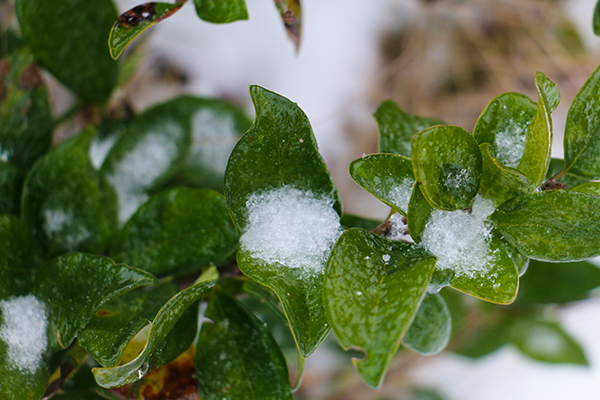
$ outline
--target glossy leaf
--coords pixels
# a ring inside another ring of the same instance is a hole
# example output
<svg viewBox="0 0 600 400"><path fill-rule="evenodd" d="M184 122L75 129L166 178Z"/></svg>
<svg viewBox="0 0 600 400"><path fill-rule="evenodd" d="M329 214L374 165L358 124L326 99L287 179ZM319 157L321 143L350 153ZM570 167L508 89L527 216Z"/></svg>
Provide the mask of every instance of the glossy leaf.
<svg viewBox="0 0 600 400"><path fill-rule="evenodd" d="M431 206L427 201L423 195L419 185L416 185L411 195L410 201L409 203L407 216L409 232L414 241L417 243L421 243L421 236L425 229L428 220L433 210Z"/></svg>
<svg viewBox="0 0 600 400"><path fill-rule="evenodd" d="M150 368L154 357L160 357L160 353L161 347L179 320L184 314L188 308L198 300L205 294L215 285L216 281L212 280L208 281L202 281L172 297L160 310L156 315L151 325L147 340L143 349L139 355L134 359L126 364L110 368L95 368L93 372L97 383L104 388L115 388L139 380Z"/></svg>
<svg viewBox="0 0 600 400"><path fill-rule="evenodd" d="M167 18L176 12L185 4L186 0L176 0L175 4L150 2L135 7L120 15L115 22L110 32L109 41L110 56L116 60L127 46L142 33L159 22Z"/></svg>
<svg viewBox="0 0 600 400"><path fill-rule="evenodd" d="M275 3L283 21L288 35L295 45L297 51L300 45L302 26L302 10L300 0L275 0Z"/></svg>
<svg viewBox="0 0 600 400"><path fill-rule="evenodd" d="M131 268L123 264L115 264L110 258L82 253L70 253L54 259L41 267L35 278L32 292L37 298L45 303L49 314L48 337L48 348L55 351L69 346L80 330L86 326L103 304L124 293L137 287L157 283L156 278L147 272Z"/></svg>
<svg viewBox="0 0 600 400"><path fill-rule="evenodd" d="M448 343L452 329L452 322L450 313L446 304L442 296L438 294L433 295L427 294L424 298L407 332L402 341L404 345L413 350L423 354L434 354L438 353L444 349Z"/></svg>
<svg viewBox="0 0 600 400"><path fill-rule="evenodd" d="M9 298L14 295L25 295L31 288L37 267L34 244L26 227L22 220L14 216L8 215L0 215L0 254L3 254L0 258L0 300Z"/></svg>
<svg viewBox="0 0 600 400"><path fill-rule="evenodd" d="M19 211L23 180L23 174L13 163L0 161L0 214L17 214Z"/></svg>
<svg viewBox="0 0 600 400"><path fill-rule="evenodd" d="M136 212L115 239L111 252L114 259L150 272L158 276L189 271L213 264L219 264L233 255L238 245L238 234L231 220L224 197L215 191L204 189L174 188L155 195Z"/></svg>
<svg viewBox="0 0 600 400"><path fill-rule="evenodd" d="M232 296L220 290L215 290L212 294L205 316L211 320L203 323L201 332L196 345L196 365L201 397L208 400L227 398L262 399L293 399L285 359L281 351L263 323L249 312L243 305Z"/></svg>
<svg viewBox="0 0 600 400"><path fill-rule="evenodd" d="M225 179L225 194L230 212L238 229L243 232L248 228L248 200L254 194L281 189L293 188L331 204L337 213L341 215L341 206L337 193L325 164L317 149L316 141L307 117L297 105L274 93L253 85L250 90L256 109L256 119L252 127L240 140L232 152L227 168ZM255 257L242 246L237 256L238 264L243 273L274 290L282 303L300 352L306 357L312 353L329 332L322 300L322 272L317 268L310 274L306 274L303 268L290 268L278 263L269 263ZM314 254L318 259L322 258L322 254Z"/></svg>
<svg viewBox="0 0 600 400"><path fill-rule="evenodd" d="M464 209L470 206L479 188L482 172L482 156L476 141L468 132L461 128L452 126L437 126L425 130L415 135L411 142L412 160L415 177L423 195L433 207L448 211Z"/></svg>
<svg viewBox="0 0 600 400"><path fill-rule="evenodd" d="M387 154L375 154L356 159L351 163L349 168L350 174L357 184L372 194L397 211L406 216L411 193L415 182L412 170L412 163L410 159L402 156Z"/></svg>
<svg viewBox="0 0 600 400"><path fill-rule="evenodd" d="M516 301L521 304L540 303L540 304L555 303L562 304L585 299L591 294L590 292L600 286L600 269L595 265L589 262L557 263L549 263L532 260L525 275L521 277L520 284L519 295Z"/></svg>
<svg viewBox="0 0 600 400"><path fill-rule="evenodd" d="M89 158L89 148L94 132L89 130L67 141L40 159L32 169L26 179L23 196L23 213L25 221L32 234L48 253L58 254L70 251L80 251L99 252L106 248L116 227L117 219L116 198L114 190L94 168Z"/></svg>
<svg viewBox="0 0 600 400"><path fill-rule="evenodd" d="M571 192L575 192L593 195L599 196L600 194L600 182L588 182L579 185L575 187L570 190Z"/></svg>
<svg viewBox="0 0 600 400"><path fill-rule="evenodd" d="M551 157L552 135L552 122L550 114L557 107L560 97L555 84L544 75L538 71L535 75L535 83L538 94L538 102L536 114L533 120L527 130L523 154L517 169L526 176L530 183L532 189L538 188L543 181L549 166Z"/></svg>
<svg viewBox="0 0 600 400"><path fill-rule="evenodd" d="M347 229L348 228L355 227L362 228L368 230L372 230L376 228L382 222L379 220L363 217L350 214L343 214L340 221L343 227Z"/></svg>
<svg viewBox="0 0 600 400"><path fill-rule="evenodd" d="M189 117L186 113L185 102L180 97L170 101L151 108L136 117L128 126L124 133L119 136L103 163L102 170L109 182L113 184L118 196L119 206L119 220L121 224L127 221L131 216L149 197L148 192L154 189L174 175L181 164L190 144L190 124Z"/></svg>
<svg viewBox="0 0 600 400"><path fill-rule="evenodd" d="M198 15L202 20L213 23L226 23L248 19L248 14L244 0L194 0L194 4Z"/></svg>
<svg viewBox="0 0 600 400"><path fill-rule="evenodd" d="M80 333L78 337L79 344L89 352L102 367L113 367L117 364L126 346L132 338L152 321L157 313L168 300L178 292L177 286L173 284L166 284L154 289L141 288L127 293L105 304L101 308Z"/></svg>
<svg viewBox="0 0 600 400"><path fill-rule="evenodd" d="M361 229L352 228L344 232L333 248L326 267L324 286L324 297L330 322L342 348L356 347L363 350L366 357L362 360L354 360L359 372L369 386L376 388L380 386L390 362L421 303L435 265L435 257L417 246L398 241L391 241Z"/></svg>
<svg viewBox="0 0 600 400"><path fill-rule="evenodd" d="M24 52L19 52L0 60L0 161L8 161L21 168L30 168L36 160L50 149L52 138L53 124L48 95L48 90L43 81L38 67L34 62L33 56Z"/></svg>
<svg viewBox="0 0 600 400"><path fill-rule="evenodd" d="M483 169L479 192L482 197L493 200L496 205L502 204L505 201L522 194L527 194L531 192L531 185L524 175L516 169L504 166L495 159L492 154L490 144L484 143L479 146L481 151L483 164Z"/></svg>
<svg viewBox="0 0 600 400"><path fill-rule="evenodd" d="M435 119L419 117L408 113L399 107L395 102L389 100L382 103L374 114L374 116L379 126L379 143L378 148L380 153L390 153L410 157L411 155L411 138L418 132L436 125L444 125L444 123Z"/></svg>
<svg viewBox="0 0 600 400"><path fill-rule="evenodd" d="M521 253L527 257L544 261L551 261L560 262L582 260L600 255L600 218L597 211L600 207L600 197L592 195L561 190L549 190L515 198L501 205L489 218L491 222L502 235L504 239Z"/></svg>
<svg viewBox="0 0 600 400"><path fill-rule="evenodd" d="M17 0L15 4L16 12L24 39L36 58L60 81L84 100L96 103L101 103L107 100L116 84L117 80L118 66L111 58L106 49L110 28L118 16L114 3L110 0Z"/></svg>
<svg viewBox="0 0 600 400"><path fill-rule="evenodd" d="M537 110L537 105L527 97L518 93L505 93L493 99L482 112L473 131L473 136L480 145L487 143L490 144L490 156L502 166L516 168L523 154L526 134L528 128Z"/></svg>
<svg viewBox="0 0 600 400"><path fill-rule="evenodd" d="M510 336L511 340L522 353L532 358L543 362L554 363L566 363L582 365L589 365L586 357L582 349L557 323L547 322L529 319L530 320L522 320L514 324L511 329Z"/></svg>
<svg viewBox="0 0 600 400"><path fill-rule="evenodd" d="M567 187L567 189L571 189L581 184L585 183L589 181L589 179L583 179L567 173L566 172L563 176L558 179L558 183L564 183ZM546 175L545 180L549 179L563 171L565 162L561 159L551 158L550 166Z"/></svg>

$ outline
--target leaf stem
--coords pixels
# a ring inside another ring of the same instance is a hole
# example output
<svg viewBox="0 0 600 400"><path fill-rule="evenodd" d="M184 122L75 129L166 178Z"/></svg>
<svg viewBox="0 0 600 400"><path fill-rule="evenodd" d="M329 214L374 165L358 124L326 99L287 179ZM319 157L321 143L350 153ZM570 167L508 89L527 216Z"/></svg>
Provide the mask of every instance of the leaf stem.
<svg viewBox="0 0 600 400"><path fill-rule="evenodd" d="M558 181L560 179L566 174L565 170L563 169L549 179L553 179Z"/></svg>

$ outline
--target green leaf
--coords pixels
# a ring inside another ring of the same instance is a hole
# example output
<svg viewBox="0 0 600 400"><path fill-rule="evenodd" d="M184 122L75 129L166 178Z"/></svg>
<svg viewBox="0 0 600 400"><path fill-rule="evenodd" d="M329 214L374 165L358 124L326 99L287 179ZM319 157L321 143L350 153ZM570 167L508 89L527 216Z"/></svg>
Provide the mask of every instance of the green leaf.
<svg viewBox="0 0 600 400"><path fill-rule="evenodd" d="M240 20L248 20L248 14L244 0L194 0L194 4L198 15L202 20L213 23L225 23L234 22Z"/></svg>
<svg viewBox="0 0 600 400"><path fill-rule="evenodd" d="M593 18L593 32L598 36L600 36L600 1L598 1L594 9Z"/></svg>
<svg viewBox="0 0 600 400"><path fill-rule="evenodd" d="M561 190L549 190L515 198L504 203L489 217L490 221L501 234L506 241L527 257L544 261L561 262L583 260L600 255L600 220L597 211L600 207L600 197L592 195Z"/></svg>
<svg viewBox="0 0 600 400"><path fill-rule="evenodd" d="M24 47L23 41L17 33L16 33L14 28L6 27L8 26L4 25L2 27L3 30L0 34L0 58L4 58L9 55Z"/></svg>
<svg viewBox="0 0 600 400"><path fill-rule="evenodd" d="M411 155L411 138L418 132L436 125L444 125L444 123L434 119L419 117L408 113L399 107L395 102L389 100L382 103L376 111L374 116L379 126L379 143L378 148L380 153L390 153L410 157Z"/></svg>
<svg viewBox="0 0 600 400"><path fill-rule="evenodd" d="M156 288L149 289L143 288L131 291L103 305L78 336L78 342L103 367L113 367L117 364L126 346L132 338L152 321L159 310L173 296L178 293L177 285L173 284L166 284Z"/></svg>
<svg viewBox="0 0 600 400"><path fill-rule="evenodd" d="M107 156L110 152L117 141L126 131L127 126L130 122L130 118L123 118L106 121L95 128L97 132L91 142L89 154L90 159L95 169L100 170Z"/></svg>
<svg viewBox="0 0 600 400"><path fill-rule="evenodd" d="M241 232L248 231L250 209L257 214L252 235L253 245L249 247L245 245L248 236L242 236L237 258L239 266L243 273L274 290L281 301L299 349L304 357L312 353L328 333L325 310L322 301L322 272L330 246L339 234L340 229L337 214L341 214L341 205L337 193L325 164L318 151L315 139L307 117L297 105L274 93L253 85L250 90L256 109L256 119L252 127L240 140L232 152L227 168L225 179L225 194L230 212L236 225ZM275 220L268 209L272 206L282 211ZM300 207L304 215L298 220L294 207ZM258 219L262 208L266 212L262 220ZM278 223L268 223L267 219Z"/></svg>
<svg viewBox="0 0 600 400"><path fill-rule="evenodd" d="M404 345L413 350L423 354L435 354L440 352L445 348L448 343L452 329L452 322L450 313L446 304L442 296L438 294L433 295L427 294L424 298L414 318L414 319L402 341Z"/></svg>
<svg viewBox="0 0 600 400"><path fill-rule="evenodd" d="M23 180L23 175L19 169L13 163L0 161L0 214L16 214L19 212Z"/></svg>
<svg viewBox="0 0 600 400"><path fill-rule="evenodd" d="M113 189L94 168L89 158L89 149L94 131L90 129L62 144L40 159L31 170L26 179L23 196L23 213L25 221L33 236L49 254L58 254L70 251L78 251L101 252L112 238L117 221L116 197Z"/></svg>
<svg viewBox="0 0 600 400"><path fill-rule="evenodd" d="M568 173L563 173L565 174L558 179L558 183L563 183L567 185L567 189L570 189L581 184L589 181L589 179L582 179ZM561 159L552 158L550 164L548 171L546 175L545 180L551 179L551 178L560 173L564 169L565 161Z"/></svg>
<svg viewBox="0 0 600 400"><path fill-rule="evenodd" d="M369 386L376 388L380 386L390 362L421 303L435 265L435 257L419 247L398 241L391 241L361 229L351 228L342 235L332 250L327 264L324 285L324 297L330 322L341 345L344 349L355 347L363 350L366 354L364 360L354 360L359 372Z"/></svg>
<svg viewBox="0 0 600 400"><path fill-rule="evenodd" d="M436 126L420 132L414 136L411 142L413 168L416 180L424 196L433 207L448 211L464 209L470 206L479 188L482 171L482 156L476 141L468 132L461 128L452 126Z"/></svg>
<svg viewBox="0 0 600 400"><path fill-rule="evenodd" d="M299 48L301 38L302 16L302 12L300 0L275 0L275 3L283 21L288 35L295 45L297 52Z"/></svg>
<svg viewBox="0 0 600 400"><path fill-rule="evenodd" d="M15 295L23 295L29 292L37 268L37 264L34 259L35 253L34 244L26 227L22 220L10 215L0 215L0 254L3 254L0 258L0 300Z"/></svg>
<svg viewBox="0 0 600 400"><path fill-rule="evenodd" d="M220 290L215 290L212 294L205 316L212 320L203 323L201 332L196 345L196 367L198 375L200 395L207 400L219 400L223 398L250 399L293 399L285 359L281 351L263 323L249 312L241 303L232 296Z"/></svg>
<svg viewBox="0 0 600 400"><path fill-rule="evenodd" d="M106 50L110 30L113 23L117 18L117 12L114 3L110 0L17 0L15 4L16 12L25 42L36 57L57 79L86 101L101 103L108 99L117 82L118 66L111 58Z"/></svg>
<svg viewBox="0 0 600 400"><path fill-rule="evenodd" d="M596 195L596 196L600 195L600 182L586 182L575 187L570 190L572 192L583 193L585 194Z"/></svg>
<svg viewBox="0 0 600 400"><path fill-rule="evenodd" d="M86 326L103 304L124 293L137 287L152 284L158 284L156 278L147 272L130 268L123 264L115 264L110 258L82 253L70 253L54 259L41 267L35 278L32 293L47 305L49 323L48 330L49 350L56 350L68 347L77 335L80 330Z"/></svg>
<svg viewBox="0 0 600 400"><path fill-rule="evenodd" d="M581 347L557 323L529 319L527 320L521 320L512 326L510 334L511 342L524 354L536 360L549 363L565 363L583 365L589 365L586 357Z"/></svg>
<svg viewBox="0 0 600 400"><path fill-rule="evenodd" d="M505 320L493 321L486 319L481 323L485 324L481 328L474 330L466 341L462 342L457 348L452 349L452 351L463 356L475 359L484 357L498 350L509 342L509 326L507 326L510 322Z"/></svg>
<svg viewBox="0 0 600 400"><path fill-rule="evenodd" d="M178 98L153 107L136 117L127 127L126 131L118 137L111 150L106 157L101 170L114 186L118 196L119 206L119 220L121 224L127 221L138 208L143 203L150 197L148 193L174 175L181 164L188 150L191 141L189 115L186 115L185 100Z"/></svg>
<svg viewBox="0 0 600 400"><path fill-rule="evenodd" d="M411 195L408 208L407 216L409 232L414 241L417 243L421 243L421 238L433 209L423 195L419 185L416 185Z"/></svg>
<svg viewBox="0 0 600 400"><path fill-rule="evenodd" d="M151 2L139 5L131 9L120 15L114 23L109 36L109 47L111 56L115 61L127 46L142 33L159 22L169 17L179 10L184 5L186 0L176 0L175 4Z"/></svg>
<svg viewBox="0 0 600 400"><path fill-rule="evenodd" d="M126 364L110 368L94 368L93 372L97 383L104 388L114 388L137 381L149 370L152 363L156 363L153 359L160 356L161 351L165 351L162 346L179 320L190 307L205 294L216 284L215 280L200 282L191 287L180 292L169 300L160 310L156 315L151 325L147 340L143 349L139 355L134 359Z"/></svg>
<svg viewBox="0 0 600 400"><path fill-rule="evenodd" d="M490 156L502 166L516 168L523 154L526 134L528 128L537 111L537 105L527 97L518 93L504 93L491 101L480 115L473 132L473 136L480 145L488 143L490 148Z"/></svg>
<svg viewBox="0 0 600 400"><path fill-rule="evenodd" d="M41 77L39 69L31 55L24 52L18 52L4 59L0 59L0 161L9 161L19 167L25 169L29 168L36 160L50 149L52 138L53 124L48 95L48 90Z"/></svg>
<svg viewBox="0 0 600 400"><path fill-rule="evenodd" d="M412 163L410 159L406 157L389 154L373 154L355 160L350 164L349 171L351 176L357 184L372 194L397 211L406 216L409 202L415 181L412 169Z"/></svg>
<svg viewBox="0 0 600 400"><path fill-rule="evenodd" d="M218 265L233 255L237 247L239 236L231 220L224 197L215 191L204 189L174 188L155 195L136 212L116 237L110 253L114 259L147 271L159 276L195 270L213 263Z"/></svg>
<svg viewBox="0 0 600 400"><path fill-rule="evenodd" d="M518 303L525 304L538 303L542 304L555 303L562 304L575 301L582 300L589 297L591 291L600 285L600 269L595 265L589 262L558 263L549 263L532 260L525 275L521 277L520 284L519 295L517 299Z"/></svg>
<svg viewBox="0 0 600 400"><path fill-rule="evenodd" d="M560 97L555 84L540 72L536 72L535 77L535 83L538 94L538 102L536 115L527 130L523 154L517 169L526 176L530 183L532 189L538 188L543 181L549 166L551 157L552 135L552 122L550 114L557 107Z"/></svg>
<svg viewBox="0 0 600 400"><path fill-rule="evenodd" d="M340 221L342 226L346 229L348 228L355 227L362 228L368 230L372 230L376 228L382 222L379 220L372 219L350 214L343 214Z"/></svg>

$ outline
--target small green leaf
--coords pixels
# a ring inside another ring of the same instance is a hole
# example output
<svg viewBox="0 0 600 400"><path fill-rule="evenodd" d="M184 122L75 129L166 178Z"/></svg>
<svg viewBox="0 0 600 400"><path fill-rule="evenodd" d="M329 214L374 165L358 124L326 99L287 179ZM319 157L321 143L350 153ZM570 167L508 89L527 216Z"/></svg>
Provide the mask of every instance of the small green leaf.
<svg viewBox="0 0 600 400"><path fill-rule="evenodd" d="M0 215L0 254L3 254L0 258L0 301L14 295L24 295L30 291L37 268L34 257L35 253L34 244L26 227L22 220L10 215Z"/></svg>
<svg viewBox="0 0 600 400"><path fill-rule="evenodd" d="M561 262L583 260L600 255L600 219L597 211L600 207L600 197L592 195L561 190L549 190L515 198L504 203L488 218L501 234L506 241L527 257L544 261Z"/></svg>
<svg viewBox="0 0 600 400"><path fill-rule="evenodd" d="M431 206L427 201L423 195L419 185L416 185L411 195L408 208L407 216L409 232L414 241L417 243L421 243L421 236L425 229L426 225L433 210Z"/></svg>
<svg viewBox="0 0 600 400"><path fill-rule="evenodd" d="M180 292L169 300L160 310L156 315L151 325L147 340L141 353L134 359L126 364L110 368L94 368L93 372L97 383L104 388L115 388L139 380L150 368L152 364L156 364L153 359L161 356L161 351L165 351L162 347L165 341L180 319L189 308L215 285L216 280L200 282L191 287Z"/></svg>
<svg viewBox="0 0 600 400"><path fill-rule="evenodd" d="M70 251L80 251L99 252L105 249L114 232L117 220L116 198L114 190L94 168L89 158L89 147L95 131L89 130L67 141L40 159L31 170L26 179L23 196L23 213L25 221L35 238L49 254L58 254Z"/></svg>
<svg viewBox="0 0 600 400"><path fill-rule="evenodd" d="M157 283L156 278L147 272L130 268L123 264L115 264L110 258L82 253L70 253L54 259L40 268L34 281L32 293L47 306L49 324L48 329L49 350L56 350L68 347L77 335L80 330L86 326L103 304L132 289L142 286Z"/></svg>
<svg viewBox="0 0 600 400"><path fill-rule="evenodd" d="M548 171L544 179L546 180L550 179L564 170L565 161L561 159L552 158L550 164ZM570 189L581 184L589 181L589 179L582 179L566 172L558 181L559 183L563 183L567 185L567 189Z"/></svg>
<svg viewBox="0 0 600 400"><path fill-rule="evenodd" d="M600 1L598 1L595 6L593 16L593 32L598 36L600 36Z"/></svg>
<svg viewBox="0 0 600 400"><path fill-rule="evenodd" d="M244 0L194 0L194 4L198 15L202 20L213 23L225 23L234 22L240 20L248 20L248 14Z"/></svg>
<svg viewBox="0 0 600 400"><path fill-rule="evenodd" d="M535 83L538 94L538 102L536 115L527 130L523 154L517 169L529 180L532 189L538 188L543 181L549 166L551 157L552 135L552 127L551 112L557 107L560 97L555 84L551 81L541 72L536 72L535 77Z"/></svg>
<svg viewBox="0 0 600 400"><path fill-rule="evenodd" d="M543 304L552 303L562 304L575 301L582 300L589 297L591 291L600 286L600 269L595 265L589 262L557 263L549 263L532 260L526 272L520 281L520 287L517 302L523 304L539 303Z"/></svg>
<svg viewBox="0 0 600 400"><path fill-rule="evenodd" d="M117 18L110 32L109 39L109 47L111 56L115 61L127 46L142 33L159 22L171 16L181 8L187 0L176 0L175 4L151 2L139 5L125 12Z"/></svg>
<svg viewBox="0 0 600 400"><path fill-rule="evenodd" d="M16 214L19 212L23 180L23 175L17 166L16 167L13 163L0 161L0 214Z"/></svg>
<svg viewBox="0 0 600 400"><path fill-rule="evenodd" d="M485 320L485 325L479 329L475 329L467 341L460 343L457 348L452 349L453 352L471 358L476 359L484 357L498 350L508 343L510 337L508 328L509 321L503 320L497 321Z"/></svg>
<svg viewBox="0 0 600 400"><path fill-rule="evenodd" d="M515 323L511 328L510 334L511 342L524 354L536 360L549 363L565 363L583 365L589 365L588 361L580 345L564 331L560 325L556 323L542 321L529 319L527 320L523 319Z"/></svg>
<svg viewBox="0 0 600 400"><path fill-rule="evenodd" d="M571 192L575 192L593 195L599 196L600 194L600 182L588 182L579 185L575 187L570 190Z"/></svg>
<svg viewBox="0 0 600 400"><path fill-rule="evenodd" d="M196 366L199 382L200 395L207 400L220 400L224 398L246 399L293 399L287 369L286 361L281 351L263 323L249 312L241 303L232 296L220 290L215 290L212 294L205 316L211 320L203 323L201 332L196 345Z"/></svg>
<svg viewBox="0 0 600 400"><path fill-rule="evenodd" d="M496 205L502 204L505 201L522 194L527 194L531 192L531 185L525 176L516 169L504 166L493 157L490 144L484 143L479 146L481 151L483 163L483 169L479 192L482 197L493 200Z"/></svg>
<svg viewBox="0 0 600 400"><path fill-rule="evenodd" d="M411 138L418 132L436 125L444 125L444 123L434 119L419 117L408 113L399 107L395 102L389 100L382 103L376 111L374 116L379 126L379 144L378 148L380 153L390 153L410 157L411 155Z"/></svg>
<svg viewBox="0 0 600 400"><path fill-rule="evenodd" d="M302 12L300 0L275 0L275 3L283 21L288 35L295 45L297 51L299 49L301 37L302 19Z"/></svg>
<svg viewBox="0 0 600 400"><path fill-rule="evenodd" d="M433 295L427 294L424 298L418 310L410 327L402 341L404 345L413 350L423 354L434 354L438 353L444 349L448 343L452 329L452 322L450 313L446 304L442 296L438 294Z"/></svg>
<svg viewBox="0 0 600 400"><path fill-rule="evenodd" d="M342 348L357 347L366 352L364 360L354 360L359 372L370 387L377 388L381 385L390 362L409 326L422 300L435 265L435 257L417 246L398 241L391 241L361 229L352 228L344 232L333 248L327 264L324 285L324 297L330 322Z"/></svg>
<svg viewBox="0 0 600 400"><path fill-rule="evenodd" d="M397 211L406 216L409 202L415 181L412 169L412 163L410 159L406 157L389 154L375 154L356 159L351 163L349 168L350 174L357 184L372 194Z"/></svg>
<svg viewBox="0 0 600 400"><path fill-rule="evenodd" d="M424 196L433 207L448 211L464 209L470 206L479 188L482 171L482 156L476 141L468 132L461 128L452 126L437 126L422 131L415 135L411 142L413 168L416 180Z"/></svg>
<svg viewBox="0 0 600 400"><path fill-rule="evenodd" d="M48 90L42 79L38 66L34 62L33 56L24 52L20 52L0 60L0 160L9 161L20 168L27 169L31 167L36 160L50 149L52 139L53 123L48 95Z"/></svg>
<svg viewBox="0 0 600 400"><path fill-rule="evenodd" d="M473 131L473 136L480 145L487 143L490 145L490 156L502 166L516 168L523 154L527 129L536 113L537 105L527 97L518 93L505 93L493 99L482 112Z"/></svg>
<svg viewBox="0 0 600 400"><path fill-rule="evenodd" d="M379 220L372 219L350 214L343 214L341 220L340 219L341 224L345 229L349 228L354 227L362 228L368 230L372 230L376 228L382 222Z"/></svg>
<svg viewBox="0 0 600 400"><path fill-rule="evenodd" d="M15 4L16 12L25 42L36 57L57 79L86 101L101 103L108 99L117 82L118 66L111 58L106 50L110 29L117 17L117 11L112 0L17 0Z"/></svg>
<svg viewBox="0 0 600 400"><path fill-rule="evenodd" d="M174 188L155 195L136 212L116 237L110 252L114 259L147 271L159 276L196 270L212 263L218 265L233 255L237 247L239 236L231 220L224 197L215 191L204 189Z"/></svg>

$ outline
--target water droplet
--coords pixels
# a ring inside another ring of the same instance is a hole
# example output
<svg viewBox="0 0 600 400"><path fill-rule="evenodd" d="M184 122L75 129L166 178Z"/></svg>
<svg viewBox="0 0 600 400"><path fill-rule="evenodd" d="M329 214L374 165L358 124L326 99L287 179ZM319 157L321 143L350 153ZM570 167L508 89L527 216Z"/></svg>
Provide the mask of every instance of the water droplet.
<svg viewBox="0 0 600 400"><path fill-rule="evenodd" d="M357 290L356 295L361 296L363 293L360 291L358 291Z"/></svg>

